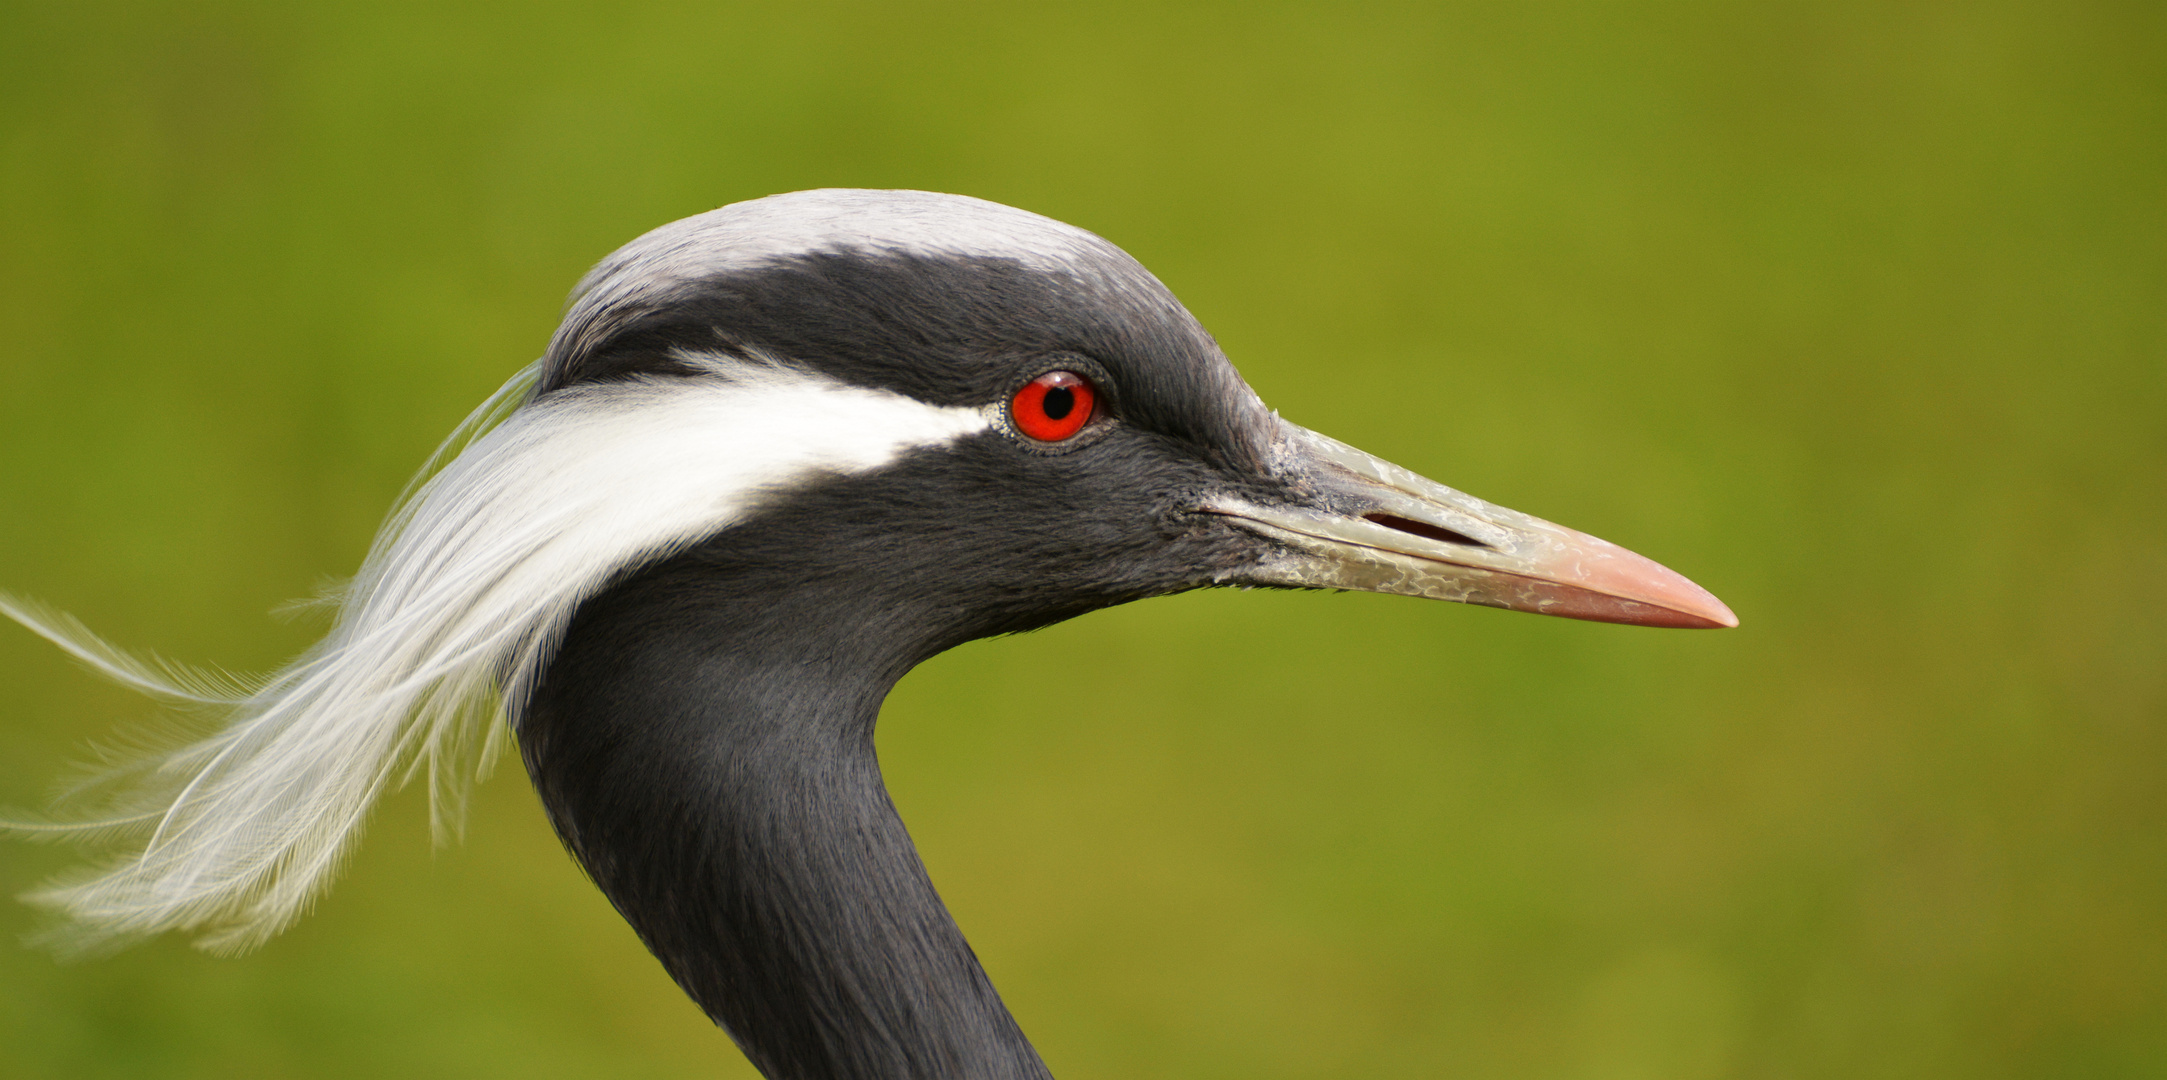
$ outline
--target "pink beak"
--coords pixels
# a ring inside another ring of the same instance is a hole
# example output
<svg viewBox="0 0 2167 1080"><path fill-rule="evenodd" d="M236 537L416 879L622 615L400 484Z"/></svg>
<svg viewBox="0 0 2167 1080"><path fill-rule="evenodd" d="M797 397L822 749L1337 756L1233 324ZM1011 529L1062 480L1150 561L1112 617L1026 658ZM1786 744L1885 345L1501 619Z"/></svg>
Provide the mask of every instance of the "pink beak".
<svg viewBox="0 0 2167 1080"><path fill-rule="evenodd" d="M1317 494L1305 503L1263 505L1222 496L1199 509L1229 517L1282 545L1283 553L1238 576L1245 583L1382 592L1418 596L1587 620L1669 628L1727 628L1739 625L1736 616L1715 596L1678 573L1606 541L1474 498L1307 429L1282 421L1273 468L1296 487Z"/></svg>

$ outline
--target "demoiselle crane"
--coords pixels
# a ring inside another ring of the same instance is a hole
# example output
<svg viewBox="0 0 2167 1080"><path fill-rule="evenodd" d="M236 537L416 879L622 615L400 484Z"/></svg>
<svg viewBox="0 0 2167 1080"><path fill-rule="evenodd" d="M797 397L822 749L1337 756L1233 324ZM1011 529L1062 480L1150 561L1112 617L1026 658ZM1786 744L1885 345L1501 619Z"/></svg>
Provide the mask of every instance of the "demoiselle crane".
<svg viewBox="0 0 2167 1080"><path fill-rule="evenodd" d="M1676 573L1603 541L1473 498L1279 418L1253 394L1195 318L1140 264L1094 234L984 200L918 192L825 190L743 202L655 229L611 255L583 279L545 354L475 412L387 521L320 644L261 684L235 685L129 656L48 609L5 599L4 611L106 673L160 698L226 713L216 735L138 764L107 812L16 828L133 837L122 856L31 896L64 916L60 945L79 948L181 929L215 951L245 950L283 929L323 887L378 794L420 772L454 802L475 756L512 737L562 841L685 991L775 1080L1026 1078L1047 1075L937 895L883 786L872 735L883 696L912 666L964 641L1034 628L1129 600L1219 585L1371 590L1654 627L1733 627L1726 606Z"/></svg>

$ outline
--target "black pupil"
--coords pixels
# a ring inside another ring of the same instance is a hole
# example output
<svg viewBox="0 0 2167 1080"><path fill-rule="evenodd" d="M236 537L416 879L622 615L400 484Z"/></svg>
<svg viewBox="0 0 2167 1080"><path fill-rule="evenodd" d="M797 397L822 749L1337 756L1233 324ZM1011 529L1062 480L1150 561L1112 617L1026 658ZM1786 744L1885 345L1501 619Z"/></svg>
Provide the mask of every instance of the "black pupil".
<svg viewBox="0 0 2167 1080"><path fill-rule="evenodd" d="M1047 391L1042 400L1042 410L1049 419L1061 420L1067 417L1075 406L1075 395L1071 389L1064 387L1054 387Z"/></svg>

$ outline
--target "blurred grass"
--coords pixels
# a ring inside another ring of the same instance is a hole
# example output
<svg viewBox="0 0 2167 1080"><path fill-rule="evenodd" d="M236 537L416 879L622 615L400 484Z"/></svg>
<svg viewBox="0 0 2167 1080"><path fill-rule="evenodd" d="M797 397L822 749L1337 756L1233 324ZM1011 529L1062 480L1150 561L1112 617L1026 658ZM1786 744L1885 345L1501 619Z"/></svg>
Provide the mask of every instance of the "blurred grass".
<svg viewBox="0 0 2167 1080"><path fill-rule="evenodd" d="M650 226L734 200L817 185L967 191L1094 228L1144 259L1211 325L1259 391L1292 417L1475 493L1615 539L1683 570L1731 602L1747 625L1732 634L1647 633L1368 596L1211 593L1152 602L942 656L903 684L880 736L892 787L952 908L1061 1077L2145 1077L2167 1070L2167 9L2151 3L1182 5L319 5L7 3L0 23L0 586L57 602L121 642L246 670L273 666L312 634L259 613L354 567L386 505L440 436L546 340L564 292L590 262ZM430 853L418 796L396 798L317 915L249 959L212 961L171 940L79 966L0 947L0 1073L15 1078L750 1075L557 850L518 775L485 785L466 845ZM0 802L35 803L84 741L148 711L24 633L0 631ZM18 892L70 860L63 850L4 846L0 888ZM26 932L30 913L0 905L0 934Z"/></svg>

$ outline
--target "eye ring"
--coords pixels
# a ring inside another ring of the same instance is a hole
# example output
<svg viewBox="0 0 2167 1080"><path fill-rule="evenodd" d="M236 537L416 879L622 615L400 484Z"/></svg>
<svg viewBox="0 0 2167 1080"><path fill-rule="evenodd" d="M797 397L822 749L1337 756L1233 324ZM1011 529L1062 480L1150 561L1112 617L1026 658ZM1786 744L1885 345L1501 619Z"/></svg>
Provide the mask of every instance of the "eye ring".
<svg viewBox="0 0 2167 1080"><path fill-rule="evenodd" d="M1055 370L1040 375L1018 389L1010 399L1009 412L1011 422L1017 431L1029 439L1043 443L1062 442L1075 436L1086 427L1097 413L1098 391L1090 379L1073 371Z"/></svg>

